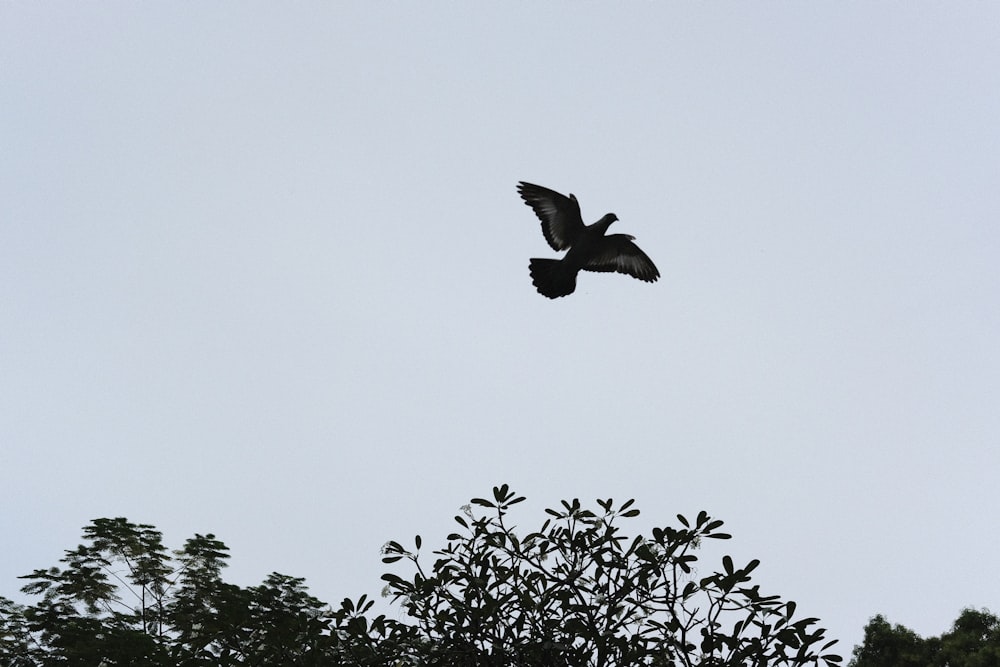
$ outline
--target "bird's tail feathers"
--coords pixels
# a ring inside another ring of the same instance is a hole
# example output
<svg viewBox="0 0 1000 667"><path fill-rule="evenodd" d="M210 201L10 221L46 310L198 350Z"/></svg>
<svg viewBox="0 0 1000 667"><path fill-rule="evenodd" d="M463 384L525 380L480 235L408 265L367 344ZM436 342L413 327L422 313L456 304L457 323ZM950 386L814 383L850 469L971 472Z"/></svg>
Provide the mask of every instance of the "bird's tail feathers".
<svg viewBox="0 0 1000 667"><path fill-rule="evenodd" d="M576 282L576 271L569 268L560 260L531 258L529 265L532 281L540 294L553 299L571 294L575 290Z"/></svg>

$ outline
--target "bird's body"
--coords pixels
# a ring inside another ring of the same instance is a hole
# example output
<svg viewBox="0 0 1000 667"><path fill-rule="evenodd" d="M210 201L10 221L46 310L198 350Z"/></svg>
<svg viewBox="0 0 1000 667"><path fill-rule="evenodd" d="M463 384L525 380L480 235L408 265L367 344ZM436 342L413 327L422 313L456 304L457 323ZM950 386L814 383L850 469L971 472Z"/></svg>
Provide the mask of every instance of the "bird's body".
<svg viewBox="0 0 1000 667"><path fill-rule="evenodd" d="M604 272L618 271L647 282L655 282L659 277L659 273L652 261L633 243L634 237L623 234L606 235L608 227L619 218L610 212L591 225L583 224L578 201L574 195L565 196L550 189L520 181L517 189L521 197L534 211L542 224L543 235L554 250L568 250L560 260L531 258L529 267L533 282L540 294L553 299L570 294L575 290L577 273L581 270Z"/></svg>

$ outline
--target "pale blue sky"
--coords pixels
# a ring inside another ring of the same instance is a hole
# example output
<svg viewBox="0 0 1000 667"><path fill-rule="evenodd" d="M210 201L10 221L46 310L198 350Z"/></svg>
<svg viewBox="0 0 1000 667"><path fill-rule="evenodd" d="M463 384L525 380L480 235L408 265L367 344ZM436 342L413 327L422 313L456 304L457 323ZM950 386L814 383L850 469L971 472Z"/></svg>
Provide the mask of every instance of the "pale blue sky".
<svg viewBox="0 0 1000 667"><path fill-rule="evenodd" d="M642 530L703 509L728 522L733 557L763 560L755 581L823 620L846 656L876 612L928 635L944 632L963 606L1000 608L998 539L1000 446L1000 5L993 3L318 3L5 3L0 4L0 478L0 595L15 596L19 574L55 563L91 518L121 516L158 526L172 547L197 532L215 532L233 551L231 579L251 585L273 570L301 576L324 601L380 591L380 545L421 533L429 546L441 546L459 506L504 481L529 498L517 519L528 530L561 498L636 497ZM527 258L555 256L514 188L523 179L577 195L588 222L612 210L663 273L656 285L608 274L584 274L576 294L553 302L534 293Z"/></svg>

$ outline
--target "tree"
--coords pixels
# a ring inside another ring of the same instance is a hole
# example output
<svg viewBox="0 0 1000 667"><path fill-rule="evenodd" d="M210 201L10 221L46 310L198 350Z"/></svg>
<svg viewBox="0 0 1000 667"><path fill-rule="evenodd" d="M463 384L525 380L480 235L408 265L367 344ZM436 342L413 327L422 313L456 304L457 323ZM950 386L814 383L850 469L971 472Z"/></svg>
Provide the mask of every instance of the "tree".
<svg viewBox="0 0 1000 667"><path fill-rule="evenodd" d="M24 615L24 607L6 598L0 597L0 664L9 667L31 667L39 663L35 660L37 656L31 640L31 633Z"/></svg>
<svg viewBox="0 0 1000 667"><path fill-rule="evenodd" d="M1000 664L1000 619L986 610L964 609L953 625L952 629L938 637L922 638L911 630L899 624L891 626L882 615L874 616L866 626L863 643L854 649L850 667L995 667Z"/></svg>
<svg viewBox="0 0 1000 667"><path fill-rule="evenodd" d="M401 601L439 665L553 665L605 667L632 665L774 665L837 664L841 657L826 652L836 641L824 641L824 629L814 628L817 618L795 619L796 603L760 593L758 586L747 584L758 560L737 568L729 556L722 558L722 570L700 577L695 568L697 549L704 539L729 539L719 528L724 524L701 511L694 522L678 514L682 528L654 528L650 536L625 537L618 524L639 514L631 499L616 508L612 500L598 501L599 511L586 510L578 500L562 501L562 508L545 510L549 517L539 530L519 537L506 519L510 507L524 500L504 486L493 489L493 500L474 498L472 504L486 510L477 516L468 505L456 520L463 532L449 535L447 547L433 553L439 557L427 568L420 558L421 538L417 535L412 553L396 541L386 544L384 562L410 561L417 570L410 580L391 573L383 577L394 600Z"/></svg>
<svg viewBox="0 0 1000 667"><path fill-rule="evenodd" d="M307 594L302 580L274 573L258 586L245 589L223 582L220 575L228 555L226 546L212 535L197 535L171 556L162 545L161 534L152 527L119 519L98 519L84 529L85 544L67 552L60 562L65 566L37 570L26 576L25 593L43 596L37 604L22 608L0 608L0 625L21 630L19 642L3 640L0 651L17 651L24 665L135 665L204 666L261 664L318 665L316 647L329 642L327 607Z"/></svg>
<svg viewBox="0 0 1000 667"><path fill-rule="evenodd" d="M39 603L24 610L24 617L43 658L41 664L55 663L71 665L168 664L163 648L155 639L163 633L164 596L167 583L166 555L158 533L151 526L130 524L124 519L100 519L84 529L84 536L90 543L68 551L61 561L66 567L37 570L23 577L32 581L22 589L26 593L44 595Z"/></svg>
<svg viewBox="0 0 1000 667"><path fill-rule="evenodd" d="M927 667L931 664L930 657L930 648L922 638L912 631L898 624L893 626L880 614L871 619L865 628L864 640L860 646L855 647L850 667Z"/></svg>
<svg viewBox="0 0 1000 667"><path fill-rule="evenodd" d="M698 546L706 539L728 539L719 522L702 511L693 522L678 514L679 528L655 528L650 536L625 537L618 524L639 514L633 502L598 501L599 511L586 510L577 499L550 510L540 530L520 536L508 524L509 508L523 500L505 486L494 488L492 500L474 499L455 520L463 531L452 534L429 567L421 560L419 535L412 553L395 540L384 546L385 563L408 562L416 570L409 578L387 572L385 595L402 604L407 620L370 615L374 602L366 596L331 607L309 594L303 579L272 573L259 585L242 588L222 580L229 549L212 535L195 535L180 550L168 553L154 527L119 519L98 519L84 529L84 544L64 553L60 567L32 571L22 591L41 599L24 607L0 597L0 664L21 667L124 665L187 667L273 665L298 667L435 665L460 667L612 667L628 665L835 665L841 658L825 652L831 645L813 618L795 618L795 603L763 594L748 582L757 560L738 568L727 555L720 570L704 576L696 570Z"/></svg>

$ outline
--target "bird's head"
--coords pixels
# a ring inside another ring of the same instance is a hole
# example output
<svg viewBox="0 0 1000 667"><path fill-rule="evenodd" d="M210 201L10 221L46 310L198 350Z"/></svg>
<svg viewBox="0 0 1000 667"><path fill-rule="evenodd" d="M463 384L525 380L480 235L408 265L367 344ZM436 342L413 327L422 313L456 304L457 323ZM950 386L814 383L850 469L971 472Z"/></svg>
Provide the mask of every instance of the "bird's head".
<svg viewBox="0 0 1000 667"><path fill-rule="evenodd" d="M603 226L605 230L614 222L618 221L618 217L613 213L608 213L603 216L599 222Z"/></svg>

